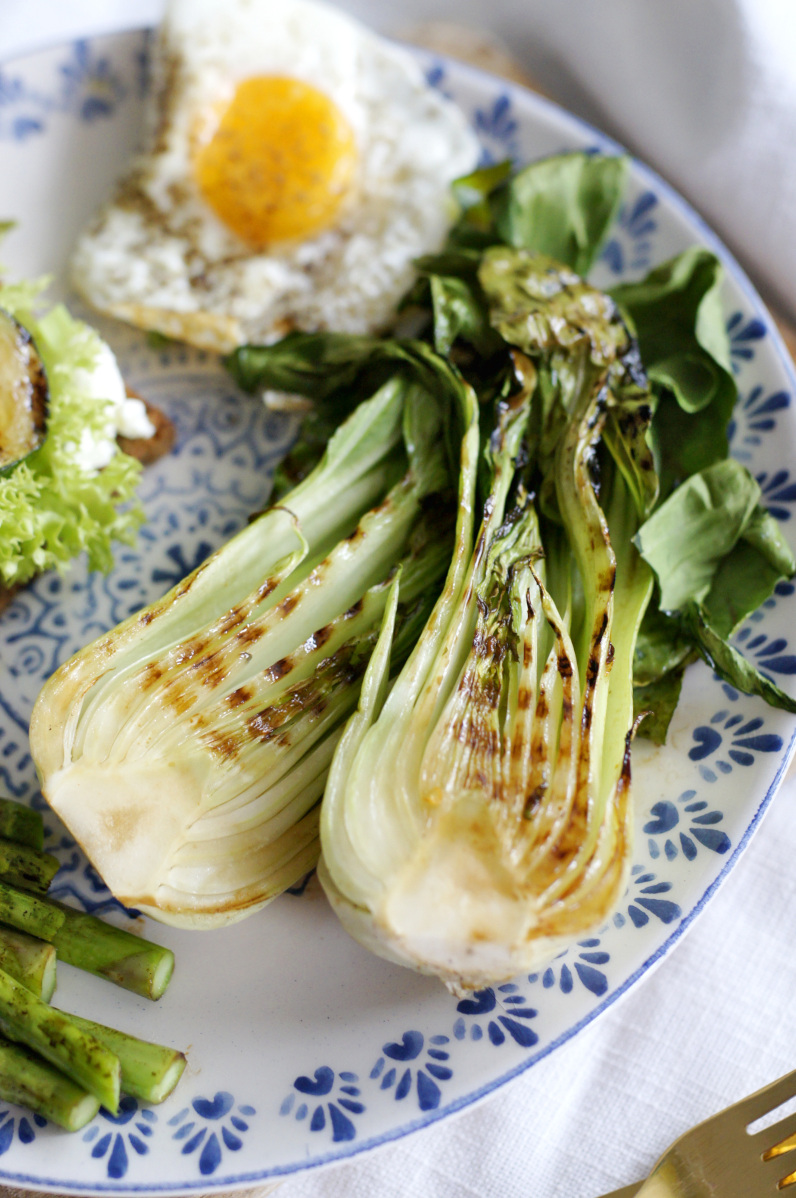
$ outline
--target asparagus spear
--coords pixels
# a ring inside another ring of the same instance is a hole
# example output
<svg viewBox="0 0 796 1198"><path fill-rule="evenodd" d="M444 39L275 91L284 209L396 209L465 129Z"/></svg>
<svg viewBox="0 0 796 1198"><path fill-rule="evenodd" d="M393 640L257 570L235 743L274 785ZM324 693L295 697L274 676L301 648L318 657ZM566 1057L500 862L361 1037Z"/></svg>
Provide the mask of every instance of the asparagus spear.
<svg viewBox="0 0 796 1198"><path fill-rule="evenodd" d="M10 975L43 1000L49 1002L54 992L56 983L56 951L51 944L11 928L0 925L0 968Z"/></svg>
<svg viewBox="0 0 796 1198"><path fill-rule="evenodd" d="M72 1013L69 1018L117 1055L121 1065L121 1088L122 1092L150 1103L160 1103L172 1092L183 1072L186 1064L186 1057L182 1052L168 1047L141 1040L120 1030L108 1027Z"/></svg>
<svg viewBox="0 0 796 1198"><path fill-rule="evenodd" d="M98 1113L100 1100L77 1085L74 1081L23 1046L0 1037L0 1098L5 1101L22 1105L69 1131L78 1131Z"/></svg>
<svg viewBox="0 0 796 1198"><path fill-rule="evenodd" d="M22 804L0 796L0 836L39 851L43 848L44 826L41 814Z"/></svg>
<svg viewBox="0 0 796 1198"><path fill-rule="evenodd" d="M161 997L170 981L174 966L174 956L172 951L136 935L107 923L94 916L49 899L55 911L63 916L63 922L51 937L59 959L107 979L142 996L155 1000Z"/></svg>
<svg viewBox="0 0 796 1198"><path fill-rule="evenodd" d="M10 839L0 839L0 876L12 885L26 887L32 890L45 892L60 867L58 859L51 854L17 843Z"/></svg>
<svg viewBox="0 0 796 1198"><path fill-rule="evenodd" d="M15 928L52 943L57 930L65 923L62 909L54 904L53 900L21 890L0 879L0 921L10 925Z"/></svg>
<svg viewBox="0 0 796 1198"><path fill-rule="evenodd" d="M52 943L59 959L112 981L116 984L153 1000L162 996L172 975L175 960L172 951L48 897L34 895L0 880L0 921Z"/></svg>
<svg viewBox="0 0 796 1198"><path fill-rule="evenodd" d="M120 1064L116 1055L92 1035L81 1028L63 1013L51 1007L6 973L0 969L0 1032L10 1039L25 1044L95 1097L113 1114L117 1113L120 1089Z"/></svg>

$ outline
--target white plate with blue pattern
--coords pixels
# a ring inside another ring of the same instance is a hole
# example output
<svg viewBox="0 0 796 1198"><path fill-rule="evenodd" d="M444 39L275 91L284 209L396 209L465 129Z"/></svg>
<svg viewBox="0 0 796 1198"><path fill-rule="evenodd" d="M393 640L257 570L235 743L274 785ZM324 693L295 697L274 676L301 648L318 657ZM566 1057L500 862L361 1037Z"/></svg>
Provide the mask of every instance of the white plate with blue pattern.
<svg viewBox="0 0 796 1198"><path fill-rule="evenodd" d="M65 966L59 974L58 1004L151 1039L186 1048L190 1066L172 1098L152 1109L126 1099L116 1118L102 1113L82 1132L70 1136L16 1108L0 1102L0 1181L82 1194L200 1192L253 1184L362 1152L456 1112L525 1070L605 1010L672 948L743 851L786 768L794 738L794 720L726 687L701 665L691 668L665 749L636 744L634 769L637 838L630 886L613 920L538 972L459 1002L437 983L370 956L339 928L314 879L238 926L194 934L150 926L149 934L173 947L178 963L171 989L154 1005ZM265 504L273 465L290 441L291 422L238 395L212 356L175 347L158 353L136 332L109 323L101 328L118 352L128 382L168 411L179 432L175 453L147 471L141 491L149 519L134 549L121 548L110 576L90 576L79 563L64 579L42 576L0 616L0 790L42 808L27 747L27 720L43 679L78 647L164 591ZM2 247L10 276L62 271L77 230L110 186L137 138L146 83L147 35L135 32L71 44L6 64L0 72L0 216L21 222ZM776 331L747 279L711 232L673 191L642 165L634 164L627 202L593 276L598 284L633 277L696 241L714 250L726 263L725 307L740 395L732 431L732 450L759 478L766 501L792 539L796 523L794 374ZM431 81L459 100L482 139L485 157L529 159L566 149L618 147L553 105L516 87L435 57L422 56ZM788 583L740 630L739 643L787 691L796 682L794 587ZM64 862L53 889L68 899L124 923L126 919L73 844L46 812L49 846Z"/></svg>

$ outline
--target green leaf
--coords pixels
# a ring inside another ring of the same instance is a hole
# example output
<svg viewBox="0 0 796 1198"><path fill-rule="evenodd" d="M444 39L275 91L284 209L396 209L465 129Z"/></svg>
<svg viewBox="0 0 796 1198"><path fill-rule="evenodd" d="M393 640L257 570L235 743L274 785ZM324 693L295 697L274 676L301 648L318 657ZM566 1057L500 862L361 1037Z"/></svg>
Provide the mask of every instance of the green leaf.
<svg viewBox="0 0 796 1198"><path fill-rule="evenodd" d="M362 365L380 344L378 339L370 336L334 333L311 334L294 332L274 344L265 346L243 345L222 360L241 389L252 392L263 387L303 395L316 400L332 399L348 389L356 379ZM369 393L363 389L363 396Z"/></svg>
<svg viewBox="0 0 796 1198"><path fill-rule="evenodd" d="M40 280L0 286L0 306L13 314L31 332L43 360L50 387L50 405L47 440L2 480L2 504L0 508L0 585L8 587L23 583L44 570L64 568L73 558L86 551L90 568L106 571L113 565L113 541L131 542L144 517L134 495L142 467L124 453L116 453L107 467L98 473L86 472L76 463L74 450L84 431L105 435L107 416L106 406L81 389L79 369L92 366L100 344L96 332L59 305L38 319L32 310L45 283Z"/></svg>
<svg viewBox="0 0 796 1198"><path fill-rule="evenodd" d="M775 519L764 508L757 506L735 547L719 564L709 593L704 601L703 606L708 622L718 634L728 637L748 615L755 611L770 597L779 581L793 576L796 569L796 563Z"/></svg>
<svg viewBox="0 0 796 1198"><path fill-rule="evenodd" d="M796 714L796 700L780 689L774 682L767 678L710 625L704 610L699 604L690 604L686 613L700 654L711 668L725 681L743 693L757 695L773 706Z"/></svg>
<svg viewBox="0 0 796 1198"><path fill-rule="evenodd" d="M481 356L489 357L500 348L501 342L490 326L484 300L476 281L471 282L454 276L432 275L430 280L434 317L434 342L438 353L448 354L459 337L471 344Z"/></svg>
<svg viewBox="0 0 796 1198"><path fill-rule="evenodd" d="M732 382L728 345L721 303L722 266L716 256L700 247L693 247L655 268L643 280L618 285L611 290L612 296L628 314L635 328L647 371L669 387L686 410L697 412L713 401L716 390Z"/></svg>
<svg viewBox="0 0 796 1198"><path fill-rule="evenodd" d="M403 374L420 383L442 400L446 399L453 414L458 410L461 379L453 367L423 342L416 340L387 340L355 334L293 332L281 341L268 346L244 346L224 358L224 364L241 387L248 391L271 388L298 394L314 401L312 410L303 418L296 442L276 473L275 494L280 496L307 476L319 461L332 434L366 397L373 393L389 379ZM446 431L451 462L455 458L459 435L454 422Z"/></svg>
<svg viewBox="0 0 796 1198"><path fill-rule="evenodd" d="M452 182L452 190L454 197L464 212L468 212L481 203L501 184L511 177L513 168L511 159L505 159L501 162L478 168L466 176L462 176Z"/></svg>
<svg viewBox="0 0 796 1198"><path fill-rule="evenodd" d="M759 486L746 469L733 459L726 459L693 476L681 485L653 514L640 529L635 541L642 555L655 571L660 587L660 607L666 611L678 611L691 601L702 601L708 597L721 562L734 548L755 515L760 496Z"/></svg>
<svg viewBox="0 0 796 1198"><path fill-rule="evenodd" d="M464 341L474 348L479 356L488 359L501 349L501 341L490 325L486 299L478 280L478 267L481 255L467 248L447 248L437 255L425 255L416 262L422 284L427 288L433 312L434 330L434 344L438 353L448 355L458 339ZM417 291L414 298L421 298Z"/></svg>
<svg viewBox="0 0 796 1198"><path fill-rule="evenodd" d="M648 606L638 634L635 651L633 675L635 686L645 688L658 681L671 671L682 668L693 652L692 638L679 617L670 615L660 610L654 602Z"/></svg>
<svg viewBox="0 0 796 1198"><path fill-rule="evenodd" d="M659 745L665 744L669 726L680 698L685 663L645 686L634 686L634 719L639 721L636 734Z"/></svg>
<svg viewBox="0 0 796 1198"><path fill-rule="evenodd" d="M652 442L661 479L661 492L665 497L681 481L728 455L727 428L738 393L730 368L729 349L721 303L722 266L712 253L695 247L652 270L642 281L615 286L611 293L636 331L645 368L659 399L652 428Z"/></svg>
<svg viewBox="0 0 796 1198"><path fill-rule="evenodd" d="M491 193L512 175L512 160L505 160L499 163L480 168L473 172L454 181L452 185L453 196L463 211L457 227L452 236L453 242L467 241L470 233L492 233L492 211L488 201Z"/></svg>
<svg viewBox="0 0 796 1198"><path fill-rule="evenodd" d="M548 158L531 164L499 187L491 197L494 225L500 239L507 244L543 253L570 267L580 275L586 275L595 261L619 209L628 174L628 160L622 157L605 157L584 153L571 153Z"/></svg>

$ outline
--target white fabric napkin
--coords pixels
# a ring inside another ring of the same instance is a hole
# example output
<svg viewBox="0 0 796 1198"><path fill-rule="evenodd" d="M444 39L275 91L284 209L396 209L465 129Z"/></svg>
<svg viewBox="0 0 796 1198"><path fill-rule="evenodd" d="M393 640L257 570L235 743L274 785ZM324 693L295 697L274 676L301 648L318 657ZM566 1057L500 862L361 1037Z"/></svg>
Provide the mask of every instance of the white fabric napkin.
<svg viewBox="0 0 796 1198"><path fill-rule="evenodd" d="M743 858L677 949L627 997L570 1042L482 1103L447 1121L348 1163L287 1178L278 1189L279 1198L590 1198L644 1175L667 1144L690 1125L796 1066L796 889L793 864L796 835L796 775L789 776ZM389 33L423 20L454 20L497 33L558 99L615 135L667 176L721 233L765 292L796 318L796 5L786 0L524 0L350 0L342 6ZM156 0L0 0L0 55L19 52L60 38L157 21L163 3Z"/></svg>

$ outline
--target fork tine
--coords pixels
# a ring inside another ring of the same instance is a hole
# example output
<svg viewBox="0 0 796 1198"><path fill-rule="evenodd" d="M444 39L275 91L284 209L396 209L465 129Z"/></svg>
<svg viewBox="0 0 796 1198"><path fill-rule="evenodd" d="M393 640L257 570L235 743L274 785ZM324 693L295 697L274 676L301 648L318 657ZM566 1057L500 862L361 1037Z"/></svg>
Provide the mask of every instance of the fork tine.
<svg viewBox="0 0 796 1198"><path fill-rule="evenodd" d="M726 1113L741 1116L745 1127L772 1111L796 1095L796 1069L730 1107Z"/></svg>
<svg viewBox="0 0 796 1198"><path fill-rule="evenodd" d="M752 1138L756 1147L760 1147L762 1153L770 1152L782 1143L790 1140L794 1141L775 1155L782 1156L796 1148L796 1112L772 1125L754 1134ZM793 1167L796 1168L796 1160Z"/></svg>
<svg viewBox="0 0 796 1198"><path fill-rule="evenodd" d="M789 1155L785 1155L761 1162L759 1175L766 1185L779 1187L780 1183L796 1171L796 1160ZM794 1193L790 1188L795 1182L789 1182L787 1186L783 1187L783 1193L787 1192Z"/></svg>

